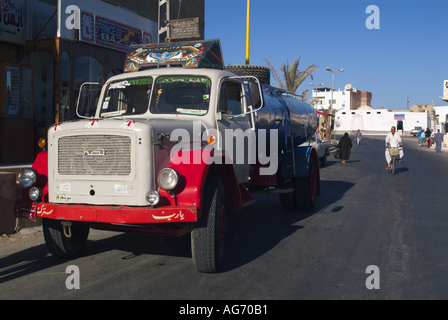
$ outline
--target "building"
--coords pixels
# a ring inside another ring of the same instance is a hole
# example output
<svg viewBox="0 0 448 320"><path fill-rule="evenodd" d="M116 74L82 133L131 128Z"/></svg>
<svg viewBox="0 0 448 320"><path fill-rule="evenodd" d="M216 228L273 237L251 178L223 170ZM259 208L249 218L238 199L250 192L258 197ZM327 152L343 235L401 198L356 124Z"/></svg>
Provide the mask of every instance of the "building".
<svg viewBox="0 0 448 320"><path fill-rule="evenodd" d="M362 106L367 106L371 107L372 93L367 91L359 91L355 88L350 85L346 85L344 90L339 89L333 91L333 110L356 110ZM313 98L317 98L317 103L314 107L318 110L328 110L331 103L331 88L317 88L317 91L313 90L312 94Z"/></svg>
<svg viewBox="0 0 448 320"><path fill-rule="evenodd" d="M391 127L394 126L401 130L405 133L409 133L415 127L430 128L434 128L434 118L432 114L426 110L423 112L414 112L403 110L371 109L373 108L364 106L354 110L340 110L336 112L335 119L335 130L340 133L357 131L359 128L363 133L372 134L383 134L389 132Z"/></svg>
<svg viewBox="0 0 448 320"><path fill-rule="evenodd" d="M103 82L112 76L122 72L128 45L133 44L158 42L159 0L137 0L133 1L115 0L0 0L0 138L2 142L0 146L0 165L11 164L31 163L38 151L37 140L42 137L46 137L47 128L54 123L76 119L76 102L81 84L90 81ZM170 0L170 16L180 20L187 18L199 18L198 31L195 39L204 39L204 22L205 0ZM160 10L163 22L165 18L166 6Z"/></svg>

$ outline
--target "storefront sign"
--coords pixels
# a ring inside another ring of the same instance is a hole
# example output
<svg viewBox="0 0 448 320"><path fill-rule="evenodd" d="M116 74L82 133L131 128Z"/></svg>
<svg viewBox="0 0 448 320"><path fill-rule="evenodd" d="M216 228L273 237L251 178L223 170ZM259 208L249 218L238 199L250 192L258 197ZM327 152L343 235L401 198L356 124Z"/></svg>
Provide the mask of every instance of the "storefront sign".
<svg viewBox="0 0 448 320"><path fill-rule="evenodd" d="M199 18L188 18L186 19L171 20L171 39L199 38L200 37L199 26Z"/></svg>
<svg viewBox="0 0 448 320"><path fill-rule="evenodd" d="M142 44L142 31L104 18L97 16L95 18L95 27L96 43L104 46L123 51L127 51L129 45Z"/></svg>
<svg viewBox="0 0 448 320"><path fill-rule="evenodd" d="M5 41L25 45L26 41L26 0L0 0L0 41Z"/></svg>
<svg viewBox="0 0 448 320"><path fill-rule="evenodd" d="M107 47L126 52L128 51L128 46L137 44L148 43L152 43L152 35L148 32L119 23L113 21L81 10L80 17L80 40L86 42Z"/></svg>
<svg viewBox="0 0 448 320"><path fill-rule="evenodd" d="M394 114L394 120L405 120L405 114Z"/></svg>

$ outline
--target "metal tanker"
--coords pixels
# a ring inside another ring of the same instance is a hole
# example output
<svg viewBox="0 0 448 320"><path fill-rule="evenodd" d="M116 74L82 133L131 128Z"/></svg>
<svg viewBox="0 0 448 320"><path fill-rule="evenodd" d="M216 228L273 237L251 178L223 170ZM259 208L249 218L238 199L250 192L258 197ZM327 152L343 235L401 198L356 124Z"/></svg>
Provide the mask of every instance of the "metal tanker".
<svg viewBox="0 0 448 320"><path fill-rule="evenodd" d="M314 134L318 126L318 117L314 109L306 102L299 100L298 96L294 95L266 85L262 85L263 91L264 105L255 114L255 124L256 130L263 129L269 130L274 129L278 130L279 149L283 149L285 145L285 136L292 135L294 140L294 146L297 146L307 141L310 136Z"/></svg>
<svg viewBox="0 0 448 320"><path fill-rule="evenodd" d="M65 259L76 257L84 249L90 229L145 233L160 236L180 236L190 233L192 259L197 270L206 273L217 272L225 256L223 248L226 238L226 210L239 211L255 202L254 193L278 193L284 211L312 211L320 192L320 175L317 150L313 145L301 146L316 130L318 123L317 115L311 107L296 96L265 85L258 80L224 70L219 39L184 43L154 44L131 46L125 64L125 73L111 77L100 89L99 84L85 83L81 88L76 113L81 119L54 124L47 132L48 148L38 154L31 168L24 168L17 178L23 187L21 199L15 202L15 215L35 221L40 217L48 250L56 257ZM270 144L268 153L254 160L253 135ZM270 149L274 142L278 142L278 148ZM281 215L272 215L272 219L281 219ZM267 134L267 140L263 135L263 128Z"/></svg>

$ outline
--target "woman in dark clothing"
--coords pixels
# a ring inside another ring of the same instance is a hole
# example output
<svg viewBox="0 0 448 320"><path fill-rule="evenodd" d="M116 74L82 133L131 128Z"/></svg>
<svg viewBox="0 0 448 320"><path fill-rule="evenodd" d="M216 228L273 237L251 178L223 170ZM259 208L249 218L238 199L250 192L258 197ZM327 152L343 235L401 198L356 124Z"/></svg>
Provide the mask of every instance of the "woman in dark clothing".
<svg viewBox="0 0 448 320"><path fill-rule="evenodd" d="M342 163L346 163L345 161L349 159L350 153L352 146L352 142L350 138L349 137L348 133L345 133L343 137L340 140L337 146L337 149L340 150L340 158Z"/></svg>

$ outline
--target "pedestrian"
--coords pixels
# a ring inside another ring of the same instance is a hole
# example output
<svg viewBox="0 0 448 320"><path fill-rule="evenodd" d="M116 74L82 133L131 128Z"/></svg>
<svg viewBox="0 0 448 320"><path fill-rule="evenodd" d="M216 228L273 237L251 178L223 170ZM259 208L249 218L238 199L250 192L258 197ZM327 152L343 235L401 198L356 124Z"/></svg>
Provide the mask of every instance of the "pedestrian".
<svg viewBox="0 0 448 320"><path fill-rule="evenodd" d="M356 139L357 145L360 145L360 142L362 138L362 132L361 134L360 130L359 128L356 134Z"/></svg>
<svg viewBox="0 0 448 320"><path fill-rule="evenodd" d="M422 134L423 130L420 130L417 135L418 137L418 145L420 145L421 147L422 143Z"/></svg>
<svg viewBox="0 0 448 320"><path fill-rule="evenodd" d="M444 134L440 133L440 129L438 129L436 134L434 136L434 140L436 145L435 150L436 148L436 153L441 153L441 149L442 143L444 139L443 140L443 135Z"/></svg>
<svg viewBox="0 0 448 320"><path fill-rule="evenodd" d="M337 146L337 149L340 150L340 155L341 163L346 163L346 160L348 160L350 156L350 152L353 145L348 133L346 132L342 138L340 140Z"/></svg>
<svg viewBox="0 0 448 320"><path fill-rule="evenodd" d="M430 148L431 142L431 132L429 128L427 128L427 131L426 129L425 135L427 143L427 147Z"/></svg>

